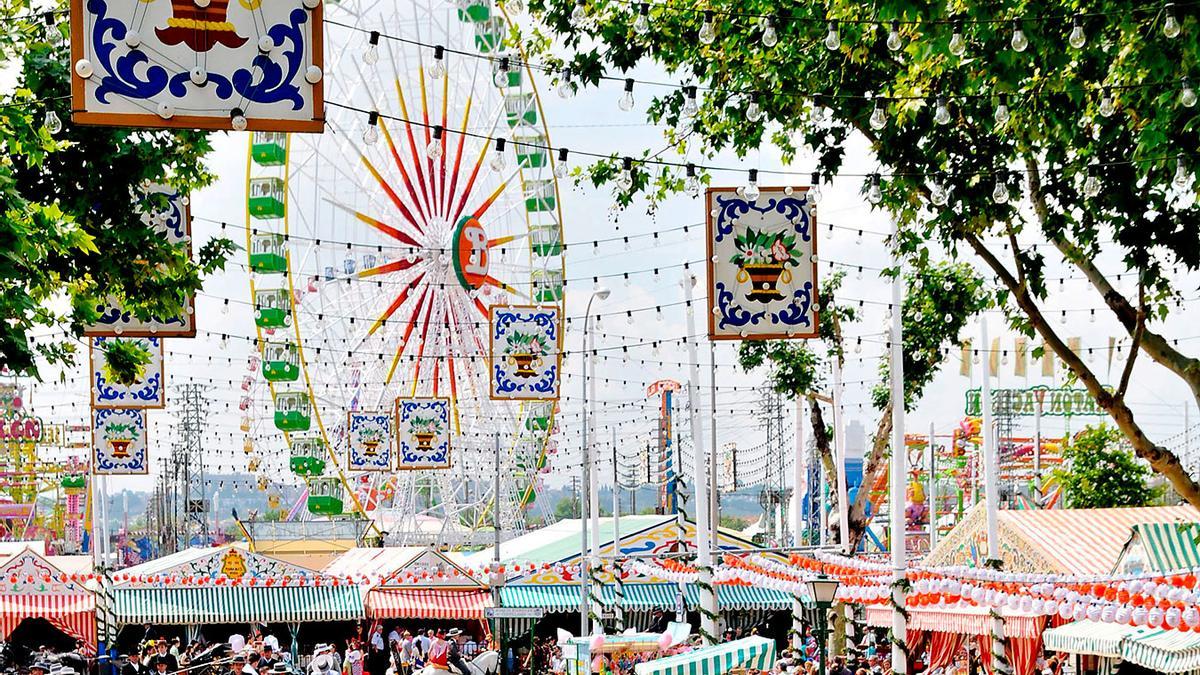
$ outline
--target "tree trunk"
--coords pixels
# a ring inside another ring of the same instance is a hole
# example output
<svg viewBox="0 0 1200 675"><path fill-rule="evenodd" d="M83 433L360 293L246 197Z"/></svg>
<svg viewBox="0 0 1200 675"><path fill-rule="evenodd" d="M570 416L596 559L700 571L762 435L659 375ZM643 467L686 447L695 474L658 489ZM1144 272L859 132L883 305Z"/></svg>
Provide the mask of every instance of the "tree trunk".
<svg viewBox="0 0 1200 675"><path fill-rule="evenodd" d="M864 464L862 481L851 507L849 518L851 551L856 551L866 533L869 520L866 515L866 504L870 496L871 489L875 482L888 468L890 437L892 426L892 402L889 400L881 411L870 453Z"/></svg>
<svg viewBox="0 0 1200 675"><path fill-rule="evenodd" d="M1180 496L1189 503L1200 509L1200 485L1189 476L1176 455L1166 448L1151 441L1134 418L1133 412L1122 399L1105 390L1097 377L1054 331L1028 291L975 234L965 234L964 238L975 251L992 269L1009 290L1013 298L1030 320L1030 324L1041 336L1046 344L1071 370L1101 407L1108 413L1130 442L1136 454L1147 461L1156 472L1165 477Z"/></svg>

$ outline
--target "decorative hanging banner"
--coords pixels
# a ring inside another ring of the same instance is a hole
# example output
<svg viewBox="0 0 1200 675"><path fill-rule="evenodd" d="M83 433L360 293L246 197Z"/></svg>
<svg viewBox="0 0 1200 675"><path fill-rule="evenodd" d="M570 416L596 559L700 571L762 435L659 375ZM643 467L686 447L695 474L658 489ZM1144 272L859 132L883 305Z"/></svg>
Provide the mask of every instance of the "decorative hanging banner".
<svg viewBox="0 0 1200 675"><path fill-rule="evenodd" d="M90 352L91 374L91 404L93 408L165 408L163 349L162 339L155 337L128 338L94 337L91 342ZM133 383L121 384L116 382L111 368L108 363L105 346L114 341L133 342L143 347L150 360L141 368Z"/></svg>
<svg viewBox="0 0 1200 675"><path fill-rule="evenodd" d="M180 128L315 132L323 131L323 40L321 0L238 0L176 0L153 2L142 0L71 0L72 119L79 124Z"/></svg>
<svg viewBox="0 0 1200 675"><path fill-rule="evenodd" d="M807 198L807 188L762 188L756 200L750 200L736 188L711 188L707 190L708 314L709 335L710 339L762 339L811 338L817 336L817 302L816 217L814 206Z"/></svg>
<svg viewBox="0 0 1200 675"><path fill-rule="evenodd" d="M347 412L348 446L348 469L358 471L386 471L391 469L393 441L393 418L388 412L373 411L369 412Z"/></svg>
<svg viewBox="0 0 1200 675"><path fill-rule="evenodd" d="M94 453L94 472L99 475L148 474L147 441L147 431L144 411L137 409L116 409L104 408L92 410L93 421L92 434Z"/></svg>
<svg viewBox="0 0 1200 675"><path fill-rule="evenodd" d="M194 318L194 296L189 294L184 303L185 310L179 316L141 320L131 312L122 308L116 299L110 297L106 304L97 307L100 316L95 324L85 327L84 334L91 336L119 336L194 337L196 333ZM186 243L190 255L191 243L191 218L188 198L167 186L158 185L147 188L147 195L162 195L162 197L147 198L134 206L142 211L142 222L161 233L169 244Z"/></svg>
<svg viewBox="0 0 1200 675"><path fill-rule="evenodd" d="M1106 416L1106 412L1086 389L1078 388L1051 388L1044 386L1036 386L1024 389L991 389L994 412L999 415L1030 417L1035 415L1040 401L1042 406L1041 414L1045 416L1067 417L1076 416ZM966 391L965 414L972 416L981 415L981 392L979 387ZM1105 389L1111 391L1111 386L1105 385Z"/></svg>
<svg viewBox="0 0 1200 675"><path fill-rule="evenodd" d="M561 368L561 339L559 310L557 306L495 305L490 308L490 321L491 399L553 400L558 398Z"/></svg>
<svg viewBox="0 0 1200 675"><path fill-rule="evenodd" d="M450 468L450 400L446 398L400 398L395 401L395 418L398 456L396 469L401 470L442 469Z"/></svg>

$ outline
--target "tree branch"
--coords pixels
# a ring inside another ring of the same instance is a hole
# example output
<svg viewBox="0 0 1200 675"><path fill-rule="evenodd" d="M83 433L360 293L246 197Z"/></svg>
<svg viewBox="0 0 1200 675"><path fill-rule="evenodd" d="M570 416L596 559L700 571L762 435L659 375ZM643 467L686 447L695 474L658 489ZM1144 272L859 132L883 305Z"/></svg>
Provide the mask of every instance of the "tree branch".
<svg viewBox="0 0 1200 675"><path fill-rule="evenodd" d="M1188 356L1179 351L1165 338L1144 326L1144 320L1139 320L1139 313L1122 293L1116 290L1096 264L1059 232L1049 226L1050 212L1042 187L1036 161L1029 156L1025 160L1029 178L1030 197L1043 233L1065 258L1079 269L1100 294L1108 307L1131 336L1141 328L1142 335L1138 345L1156 362L1172 371L1188 384L1196 400L1200 404L1200 360Z"/></svg>
<svg viewBox="0 0 1200 675"><path fill-rule="evenodd" d="M1119 385L1115 395L1120 401L1124 399L1137 355L1140 349L1141 340L1145 330L1146 314L1144 285L1139 282L1139 306L1137 327L1134 333L1131 345L1130 354L1123 370Z"/></svg>
<svg viewBox="0 0 1200 675"><path fill-rule="evenodd" d="M1184 469L1177 456L1169 450L1150 441L1126 404L1105 389L1096 376L1077 354L1073 352L1051 327L1032 296L1020 286L1016 278L976 235L968 233L963 238L1010 290L1015 300L1029 318L1032 326L1042 337L1046 345L1051 348L1076 376L1101 408L1105 410L1129 440L1136 454L1150 463L1154 470L1165 477L1181 497L1194 506L1200 507L1200 486Z"/></svg>

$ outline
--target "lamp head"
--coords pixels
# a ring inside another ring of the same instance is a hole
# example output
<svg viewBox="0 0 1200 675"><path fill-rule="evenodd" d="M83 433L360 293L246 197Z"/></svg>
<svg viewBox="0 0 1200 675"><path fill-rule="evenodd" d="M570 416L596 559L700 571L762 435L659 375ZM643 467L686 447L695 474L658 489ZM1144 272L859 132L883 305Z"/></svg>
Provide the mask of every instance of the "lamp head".
<svg viewBox="0 0 1200 675"><path fill-rule="evenodd" d="M808 584L810 593L818 607L826 608L832 606L838 588L841 582L835 578L831 578L825 575L821 575L813 579L809 580Z"/></svg>
<svg viewBox="0 0 1200 675"><path fill-rule="evenodd" d="M605 300L609 297L611 293L610 289L606 287L601 286L596 288L593 293L596 298L600 300Z"/></svg>

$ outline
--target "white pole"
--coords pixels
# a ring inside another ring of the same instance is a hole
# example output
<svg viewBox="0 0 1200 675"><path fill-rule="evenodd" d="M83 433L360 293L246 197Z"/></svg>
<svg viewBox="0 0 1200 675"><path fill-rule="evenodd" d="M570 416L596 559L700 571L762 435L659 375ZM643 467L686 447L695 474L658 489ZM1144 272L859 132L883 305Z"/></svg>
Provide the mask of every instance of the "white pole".
<svg viewBox="0 0 1200 675"><path fill-rule="evenodd" d="M589 445L589 395L588 366L590 357L588 352L590 316L590 311L593 301L598 298L603 299L610 293L605 289L595 289L589 298L585 311L581 344L581 392L582 396L581 409L581 468L582 474L580 488L583 492L579 501L580 509L581 544L580 551L580 631L582 636L589 633L589 588L591 581L588 528L588 509L591 499L588 493L591 482L591 453ZM495 504L498 508L498 494Z"/></svg>
<svg viewBox="0 0 1200 675"><path fill-rule="evenodd" d="M836 355L833 359L833 387L832 396L834 440L837 462L837 499L839 511L839 541L840 547L845 555L850 555L848 486L847 475L847 448L844 419L842 412L842 373L840 360Z"/></svg>
<svg viewBox="0 0 1200 675"><path fill-rule="evenodd" d="M996 452L991 401L991 389L990 354L987 350L988 346L988 329L986 315L981 320L982 369L981 392L982 419L981 432L983 439L983 465L985 489L987 539L989 559L995 560L999 559L998 510L999 500L995 456Z"/></svg>
<svg viewBox="0 0 1200 675"><path fill-rule="evenodd" d="M934 424L931 420L929 427L928 445L929 453L929 487L927 497L929 508L929 544L931 552L937 542L937 517L938 513L937 508L938 501L936 473L937 467L935 434L934 429Z"/></svg>
<svg viewBox="0 0 1200 675"><path fill-rule="evenodd" d="M892 285L891 357L889 367L893 422L891 453L890 537L893 572L892 598L894 605L892 616L892 671L897 675L907 674L906 645L907 620L903 611L907 594L904 589L906 581L906 551L904 510L906 467L904 420L903 347L902 318L904 289L903 266L900 256L898 224L893 221L893 263L897 270Z"/></svg>
<svg viewBox="0 0 1200 675"><path fill-rule="evenodd" d="M614 586L614 619L616 632L620 633L625 629L624 592L619 560L621 553L620 511L620 480L618 469L617 430L615 423L612 430L612 449L613 473L612 502L613 524L613 561L612 570Z"/></svg>
<svg viewBox="0 0 1200 675"><path fill-rule="evenodd" d="M819 481L817 501L819 512L819 543L822 548L828 545L828 536L829 524L828 520L829 514L827 506L827 501L829 488L828 483L828 476L822 459L818 455L817 460L819 471ZM818 405L814 400L813 405Z"/></svg>
<svg viewBox="0 0 1200 675"><path fill-rule="evenodd" d="M991 356L989 346L986 314L981 319L981 346L983 350L981 361L983 373L981 387L983 453L988 560L993 561L1000 561L998 523L998 508L999 504L997 450L991 400ZM995 673L1008 673L1004 639L1004 620L997 610L993 612L992 655L992 668Z"/></svg>
<svg viewBox="0 0 1200 675"><path fill-rule="evenodd" d="M795 500L793 508L793 545L802 546L805 521L803 515L803 507L807 500L807 474L805 462L806 458L805 449L806 444L804 420L805 416L805 399L803 393L796 399L795 412L795 448L794 471L794 488ZM793 648L802 650L804 639L804 606L799 591L793 595L791 638Z"/></svg>
<svg viewBox="0 0 1200 675"><path fill-rule="evenodd" d="M1040 504L1042 481L1041 453L1042 443L1042 435L1041 418L1043 410L1044 393L1043 395L1039 389L1039 393L1036 398L1037 404L1035 408L1034 423L1035 430L1034 447L1034 488L1035 496Z"/></svg>
<svg viewBox="0 0 1200 675"><path fill-rule="evenodd" d="M715 352L715 341L709 340L710 372L710 388L709 405L710 427L710 443L708 457L708 468L709 490L711 508L709 521L715 543L719 526L718 454L717 395L717 366Z"/></svg>
<svg viewBox="0 0 1200 675"><path fill-rule="evenodd" d="M706 457L699 413L699 367L693 303L693 288L697 278L686 269L682 281L686 307L689 368L688 392L689 412L693 450L693 472L697 541L697 565L699 569L701 636L706 645L716 644L717 636L717 610L715 592L712 583L712 533L710 519L709 486L705 471Z"/></svg>

